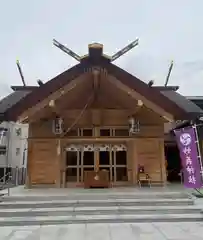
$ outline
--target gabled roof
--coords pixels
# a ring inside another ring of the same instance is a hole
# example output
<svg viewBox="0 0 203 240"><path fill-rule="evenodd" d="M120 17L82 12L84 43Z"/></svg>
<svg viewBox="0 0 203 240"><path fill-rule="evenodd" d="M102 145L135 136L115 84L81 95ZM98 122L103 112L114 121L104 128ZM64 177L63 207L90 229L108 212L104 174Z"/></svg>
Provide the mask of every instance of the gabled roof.
<svg viewBox="0 0 203 240"><path fill-rule="evenodd" d="M165 94L157 88L151 87L136 77L115 65L111 63L109 59L103 56L101 50L97 48L92 51L88 51L93 54L87 56L82 59L80 63L71 68L52 79L39 87L35 88L28 94L28 92L24 93L23 97L22 97L16 101L9 107L5 113L6 120L11 120L15 121L19 115L29 108L30 108L49 96L50 95L87 71L87 69L95 66L100 67L106 69L108 73L116 78L125 85L134 90L152 102L159 106L167 112L173 115L177 119L192 119L200 115L201 112L196 108L197 112L189 111L175 102ZM20 93L16 93L17 95Z"/></svg>
<svg viewBox="0 0 203 240"><path fill-rule="evenodd" d="M193 101L198 100L196 101L200 100L198 101L203 101L203 96L186 96L186 98L192 101L195 100Z"/></svg>
<svg viewBox="0 0 203 240"><path fill-rule="evenodd" d="M0 115L1 120L7 120L6 116L5 115L8 110L9 109L10 109L14 106L21 100L26 96L32 91L25 90L21 90L23 91L17 91L13 92L1 100L0 101Z"/></svg>
<svg viewBox="0 0 203 240"><path fill-rule="evenodd" d="M158 86L154 85L156 86L152 85L152 87L158 89L160 91L177 91L179 88L179 86Z"/></svg>
<svg viewBox="0 0 203 240"><path fill-rule="evenodd" d="M39 87L37 86L11 86L11 89L14 91L30 91L30 92Z"/></svg>
<svg viewBox="0 0 203 240"><path fill-rule="evenodd" d="M180 107L189 113L192 113L190 114L194 115L199 113L199 115L203 115L203 110L197 105L193 102L188 99L182 95L176 92L171 90L172 91L163 91L162 89L161 93L165 96L172 101L173 101Z"/></svg>
<svg viewBox="0 0 203 240"><path fill-rule="evenodd" d="M8 110L14 106L21 100L39 86L11 86L11 89L14 91L7 96L0 100L0 121L5 121L7 120L5 115Z"/></svg>

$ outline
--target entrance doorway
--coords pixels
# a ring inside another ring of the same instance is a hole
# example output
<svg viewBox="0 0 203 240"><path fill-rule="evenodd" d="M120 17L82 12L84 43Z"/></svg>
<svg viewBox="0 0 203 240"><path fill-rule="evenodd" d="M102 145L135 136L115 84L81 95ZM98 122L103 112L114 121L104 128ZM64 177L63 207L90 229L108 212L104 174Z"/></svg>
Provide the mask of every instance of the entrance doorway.
<svg viewBox="0 0 203 240"><path fill-rule="evenodd" d="M113 152L114 156L113 157L113 162L114 176L115 182L124 182L128 181L127 172L127 151L125 150L121 150L123 151L117 151Z"/></svg>
<svg viewBox="0 0 203 240"><path fill-rule="evenodd" d="M118 185L124 182L128 181L127 172L127 150L125 146L123 145L110 145L112 146L108 149L110 150L103 151L105 150L99 151L99 170L107 170L109 173L109 178L111 182L115 184L118 183Z"/></svg>
<svg viewBox="0 0 203 240"><path fill-rule="evenodd" d="M109 174L109 178L111 183L119 183L128 181L127 174L127 149L123 144L119 145L115 145L103 144L102 145L96 144L95 145L91 144L92 145L76 146L78 145L73 146L69 146L66 150L66 168L65 179L66 185L73 183L81 185L84 181L84 171L95 171L100 170L98 171L106 170Z"/></svg>
<svg viewBox="0 0 203 240"><path fill-rule="evenodd" d="M176 144L166 144L165 147L165 151L166 163L167 177L167 181L174 183L179 183L181 182L182 174L181 169L182 169L180 156L179 151L179 150Z"/></svg>
<svg viewBox="0 0 203 240"><path fill-rule="evenodd" d="M93 151L83 151L83 161L81 166L82 170L82 182L84 181L83 176L84 176L84 172L87 171L94 171L95 167L95 152Z"/></svg>
<svg viewBox="0 0 203 240"><path fill-rule="evenodd" d="M98 169L100 171L104 171L104 170L108 172L109 174L109 179L111 183L112 181L112 163L110 155L111 153L111 149L107 150L102 150L98 152L98 166L99 164Z"/></svg>
<svg viewBox="0 0 203 240"><path fill-rule="evenodd" d="M80 152L74 151L67 151L66 154L66 169L65 176L66 182L75 183L73 182L78 182L80 181L81 169L79 166L80 166L81 155Z"/></svg>

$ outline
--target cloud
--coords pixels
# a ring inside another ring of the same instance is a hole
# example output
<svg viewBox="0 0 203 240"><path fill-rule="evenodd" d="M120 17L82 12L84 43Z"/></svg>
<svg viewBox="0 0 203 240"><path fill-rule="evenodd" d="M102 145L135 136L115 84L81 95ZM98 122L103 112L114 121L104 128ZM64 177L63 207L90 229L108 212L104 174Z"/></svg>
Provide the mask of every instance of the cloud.
<svg viewBox="0 0 203 240"><path fill-rule="evenodd" d="M169 68L171 59L161 56L156 56L145 53L140 53L142 54L133 55L126 57L124 57L117 62L117 65L139 78L143 81L146 82L153 80L155 81L155 85L164 85ZM198 59L196 60L186 61L182 60L174 61L173 69L172 69L168 85L175 85L180 87L180 93L184 95L202 95L202 89L203 83L202 85L203 73L203 59Z"/></svg>
<svg viewBox="0 0 203 240"><path fill-rule="evenodd" d="M118 64L119 66L142 80L142 81L147 82L151 80L154 80L156 85L163 85L165 81L168 70L170 65L170 61L169 59L157 57L149 54L143 53L142 54L134 55L125 58L121 60Z"/></svg>
<svg viewBox="0 0 203 240"><path fill-rule="evenodd" d="M86 1L69 1L61 0L61 4L53 0L36 1L30 2L23 0L16 2L9 0L2 2L1 8L4 10L0 16L0 24L2 36L0 40L0 48L1 56L0 60L1 72L1 81L6 84L0 88L0 94L6 95L10 90L6 83L13 85L22 84L15 65L16 56L20 59L27 84L36 84L36 79L41 79L45 82L68 68L72 63L70 58L51 45L53 37L80 54L86 53L88 43L97 41L103 43L105 53L113 53L121 48L138 36L140 40L140 44L134 51L130 52L117 61L116 64L130 72L146 82L154 78L156 85L163 85L165 81L169 66L172 59L174 60L174 66L170 78L169 85L179 85L182 93L186 95L202 95L202 75L203 63L202 52L203 30L200 25L203 19L202 10L203 4L202 0L190 1L192 0L173 0L169 1L157 0L151 1L147 0L141 1L129 0L117 2L104 0L102 1L97 1L97 7L101 11L95 11L95 5L93 0ZM116 7L116 11L112 12L112 8L109 4Z"/></svg>
<svg viewBox="0 0 203 240"><path fill-rule="evenodd" d="M0 99L1 99L11 93L12 91L9 84L5 83L0 83Z"/></svg>

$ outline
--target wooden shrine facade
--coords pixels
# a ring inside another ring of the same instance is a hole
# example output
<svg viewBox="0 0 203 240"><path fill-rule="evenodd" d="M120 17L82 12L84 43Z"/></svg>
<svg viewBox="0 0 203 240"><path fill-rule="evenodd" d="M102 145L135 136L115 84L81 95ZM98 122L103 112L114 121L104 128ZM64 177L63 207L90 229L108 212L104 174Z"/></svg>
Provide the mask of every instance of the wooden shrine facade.
<svg viewBox="0 0 203 240"><path fill-rule="evenodd" d="M89 54L82 59L80 63L34 90L16 104L6 113L7 118L29 123L27 182L27 187L49 185L57 187L83 187L88 177L94 176L94 181L98 181L100 176L106 178L108 186L129 185L137 185L138 167L143 165L146 172L150 177L153 184L164 184L166 180L165 158L164 151L164 123L193 117L158 91L115 65L102 53L102 45L94 44L89 47ZM53 124L60 119L59 126ZM53 129L57 127L61 129Z"/></svg>

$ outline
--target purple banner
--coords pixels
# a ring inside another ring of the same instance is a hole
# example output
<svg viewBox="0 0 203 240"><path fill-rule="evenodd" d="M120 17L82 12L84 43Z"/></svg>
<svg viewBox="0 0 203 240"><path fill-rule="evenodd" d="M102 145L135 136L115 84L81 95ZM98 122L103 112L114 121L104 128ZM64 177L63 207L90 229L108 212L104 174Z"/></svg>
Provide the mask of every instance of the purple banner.
<svg viewBox="0 0 203 240"><path fill-rule="evenodd" d="M175 132L175 133L178 146L182 163L182 169L183 173L184 185L187 188L201 188L203 184L202 183L201 170L200 163L199 154L197 146L197 141L195 131L196 130L192 127L188 127L183 129L173 131Z"/></svg>

